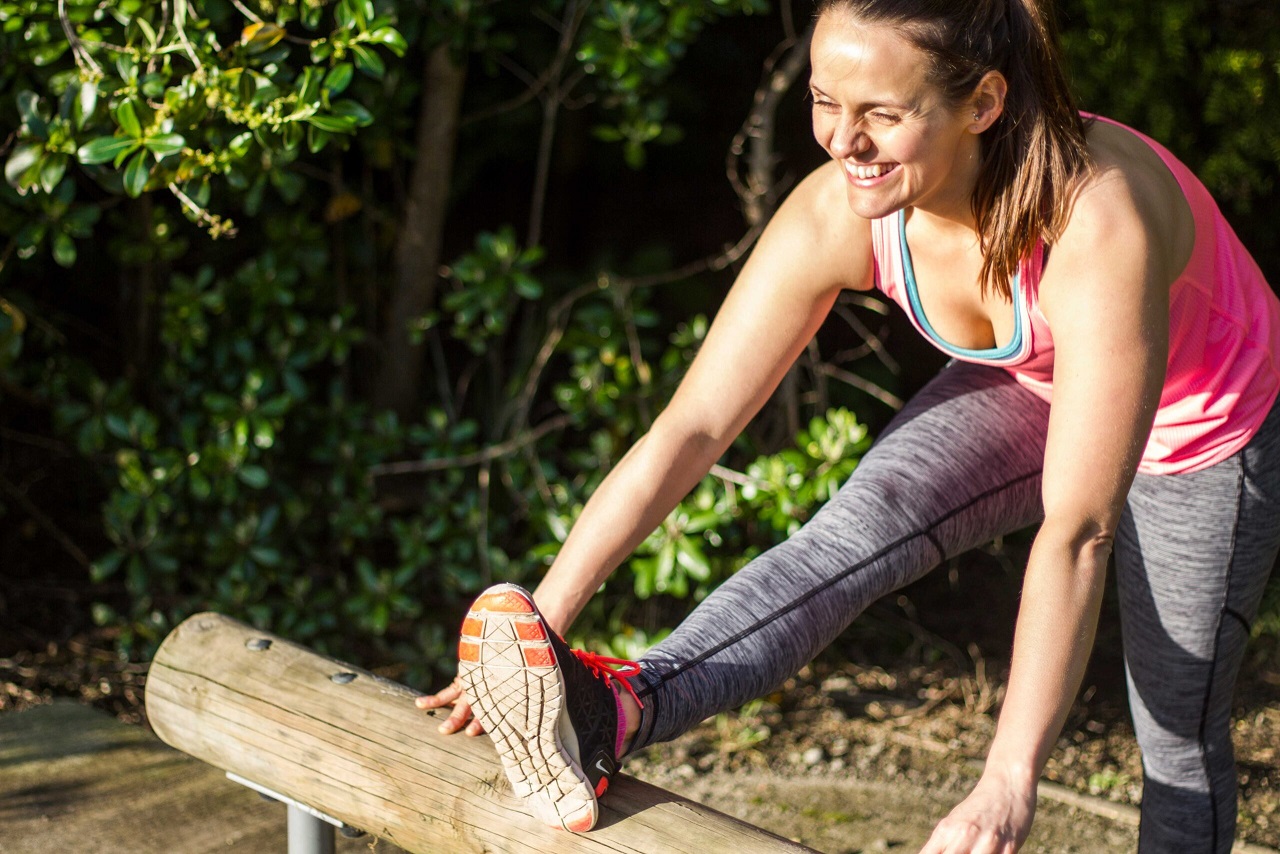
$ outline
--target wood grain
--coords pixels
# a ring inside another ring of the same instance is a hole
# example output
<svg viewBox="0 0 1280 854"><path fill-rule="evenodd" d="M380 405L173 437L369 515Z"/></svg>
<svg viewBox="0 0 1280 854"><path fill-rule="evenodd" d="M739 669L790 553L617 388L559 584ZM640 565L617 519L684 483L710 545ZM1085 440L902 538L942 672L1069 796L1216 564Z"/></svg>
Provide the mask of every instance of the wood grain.
<svg viewBox="0 0 1280 854"><path fill-rule="evenodd" d="M575 835L546 827L530 816L510 791L489 739L439 735L435 719L414 707L415 691L212 612L189 617L168 636L153 661L146 686L146 707L152 727L165 742L208 763L237 774L413 852L659 852L675 854L803 852L812 850L649 784L619 775L602 801L600 823L588 834ZM335 674L354 674L350 680L334 681Z"/></svg>

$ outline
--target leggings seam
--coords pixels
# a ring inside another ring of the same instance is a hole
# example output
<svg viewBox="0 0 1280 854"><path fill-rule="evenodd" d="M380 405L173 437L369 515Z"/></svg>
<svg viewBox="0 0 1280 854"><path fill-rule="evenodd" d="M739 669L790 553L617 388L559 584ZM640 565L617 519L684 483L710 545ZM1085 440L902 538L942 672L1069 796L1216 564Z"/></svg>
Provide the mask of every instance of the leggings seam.
<svg viewBox="0 0 1280 854"><path fill-rule="evenodd" d="M941 543L931 530L926 530L921 533L938 552L938 558L939 562L946 560L947 556L946 552Z"/></svg>
<svg viewBox="0 0 1280 854"><path fill-rule="evenodd" d="M661 685L726 649L842 581L861 569L912 540L922 536L926 537L937 547L932 531L959 513L1005 490L1041 475L1042 471L1038 469L1014 478L975 496L970 500L948 511L921 528L903 536L878 551L825 580L800 596L714 646L672 669L657 676L654 682L645 681L645 687L638 693L642 696L653 694Z"/></svg>
<svg viewBox="0 0 1280 854"><path fill-rule="evenodd" d="M1222 603L1214 636L1213 650L1203 700L1198 732L1199 750L1208 788L1211 817L1211 831L1210 854L1217 848L1220 822L1214 779L1210 765L1206 741L1209 711L1217 667L1223 628L1223 616L1233 612L1229 607L1231 583L1234 568L1244 486L1244 467L1243 462L1238 476L1235 520L1232 529L1225 583L1223 587Z"/></svg>
<svg viewBox="0 0 1280 854"><path fill-rule="evenodd" d="M1251 632L1252 627L1250 621L1238 611L1228 606L1224 606L1222 610L1223 614L1232 617L1238 621L1247 633Z"/></svg>

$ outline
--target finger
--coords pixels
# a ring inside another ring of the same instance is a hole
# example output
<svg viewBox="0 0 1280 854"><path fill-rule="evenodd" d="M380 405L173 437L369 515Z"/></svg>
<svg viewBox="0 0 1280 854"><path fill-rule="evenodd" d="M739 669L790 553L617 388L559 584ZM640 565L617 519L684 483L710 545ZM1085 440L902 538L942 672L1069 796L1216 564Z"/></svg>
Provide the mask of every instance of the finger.
<svg viewBox="0 0 1280 854"><path fill-rule="evenodd" d="M465 734L469 736L477 736L483 734L484 730L482 725L478 719L473 719L466 729Z"/></svg>
<svg viewBox="0 0 1280 854"><path fill-rule="evenodd" d="M942 837L943 835L939 828L935 828L929 839L924 846L920 850L917 854L941 854L945 849L945 843Z"/></svg>
<svg viewBox="0 0 1280 854"><path fill-rule="evenodd" d="M423 709L437 708L441 706L454 704L462 694L461 688L455 682L434 695L426 695L416 698L415 703L418 708Z"/></svg>
<svg viewBox="0 0 1280 854"><path fill-rule="evenodd" d="M453 711L450 715L438 728L440 732L447 734L454 733L463 727L471 717L471 712L470 705L464 702L460 702L455 706Z"/></svg>

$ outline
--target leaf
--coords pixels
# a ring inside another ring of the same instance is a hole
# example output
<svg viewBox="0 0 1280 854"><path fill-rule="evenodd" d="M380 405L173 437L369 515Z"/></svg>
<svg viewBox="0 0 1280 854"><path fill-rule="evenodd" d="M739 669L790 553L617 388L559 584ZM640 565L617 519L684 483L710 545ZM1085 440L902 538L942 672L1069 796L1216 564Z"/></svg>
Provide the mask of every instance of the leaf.
<svg viewBox="0 0 1280 854"><path fill-rule="evenodd" d="M95 139L81 146L77 151L77 158L80 163L87 165L99 164L112 160L122 153L126 154L136 148L139 144L136 140L122 137L108 137L104 136Z"/></svg>
<svg viewBox="0 0 1280 854"><path fill-rule="evenodd" d="M330 139L331 135L317 127L313 126L308 128L308 148L311 153L315 153L323 149Z"/></svg>
<svg viewBox="0 0 1280 854"><path fill-rule="evenodd" d="M265 488L269 482L269 476L265 469L259 466L253 465L249 465L241 467L237 472L237 476L239 480L252 488L259 489Z"/></svg>
<svg viewBox="0 0 1280 854"><path fill-rule="evenodd" d="M64 175L68 159L66 154L55 153L46 157L41 165L39 179L41 187L46 193L52 194Z"/></svg>
<svg viewBox="0 0 1280 854"><path fill-rule="evenodd" d="M306 121L318 129L330 133L352 133L358 124L353 117L319 114L308 117Z"/></svg>
<svg viewBox="0 0 1280 854"><path fill-rule="evenodd" d="M142 136L142 131L133 100L126 99L119 104L114 113L116 120L120 127L128 136L137 138Z"/></svg>
<svg viewBox="0 0 1280 854"><path fill-rule="evenodd" d="M237 158L243 158L247 153L253 141L253 137L251 132L245 131L232 138L228 145L228 149L233 156Z"/></svg>
<svg viewBox="0 0 1280 854"><path fill-rule="evenodd" d="M66 233L57 233L52 240L52 252L55 262L66 269L74 265L77 255L77 250L74 242Z"/></svg>
<svg viewBox="0 0 1280 854"><path fill-rule="evenodd" d="M134 16L133 21L142 33L148 44L148 49L153 52L156 47L157 35L154 29L148 21L144 18L139 16Z"/></svg>
<svg viewBox="0 0 1280 854"><path fill-rule="evenodd" d="M243 28L241 41L251 53L260 53L272 47L280 41L286 34L285 29L272 22L255 22Z"/></svg>
<svg viewBox="0 0 1280 854"><path fill-rule="evenodd" d="M407 49L407 44L403 36L394 28L389 26L379 28L369 33L368 40L384 45L398 57L403 57Z"/></svg>
<svg viewBox="0 0 1280 854"><path fill-rule="evenodd" d="M356 68L376 79L381 79L385 72L385 64L381 57L374 51L366 46L357 44L352 47L352 51L355 56Z"/></svg>
<svg viewBox="0 0 1280 854"><path fill-rule="evenodd" d="M345 99L333 104L332 111L334 115L354 120L357 126L363 127L372 124L373 118L370 112L358 102L349 99Z"/></svg>
<svg viewBox="0 0 1280 854"><path fill-rule="evenodd" d="M32 135L43 138L47 136L47 127L38 110L39 98L35 93L29 90L24 90L17 95L17 104L22 121Z"/></svg>
<svg viewBox="0 0 1280 854"><path fill-rule="evenodd" d="M153 153L157 160L172 154L180 152L185 145L185 140L182 135L175 133L170 133L155 137L150 137L143 141L144 147Z"/></svg>
<svg viewBox="0 0 1280 854"><path fill-rule="evenodd" d="M76 130L82 129L85 123L92 115L96 107L98 95L96 86L88 84L81 84L77 96L74 115Z"/></svg>
<svg viewBox="0 0 1280 854"><path fill-rule="evenodd" d="M314 66L307 66L294 85L299 104L309 104L314 103L320 92L322 73L320 69Z"/></svg>
<svg viewBox="0 0 1280 854"><path fill-rule="evenodd" d="M140 150L130 158L124 170L123 183L126 194L134 198L138 197L142 192L149 177L149 168L146 162L146 151Z"/></svg>
<svg viewBox="0 0 1280 854"><path fill-rule="evenodd" d="M25 142L16 146L6 163L4 171L6 181L20 190L26 190L21 182L24 177L39 161L44 151L43 144L36 142Z"/></svg>
<svg viewBox="0 0 1280 854"><path fill-rule="evenodd" d="M96 583L104 581L116 572L125 557L124 553L120 551L113 551L108 553L91 565L90 572L91 580Z"/></svg>
<svg viewBox="0 0 1280 854"><path fill-rule="evenodd" d="M338 95L346 89L353 78L354 69L351 63L344 62L336 65L325 76L322 86L331 95Z"/></svg>

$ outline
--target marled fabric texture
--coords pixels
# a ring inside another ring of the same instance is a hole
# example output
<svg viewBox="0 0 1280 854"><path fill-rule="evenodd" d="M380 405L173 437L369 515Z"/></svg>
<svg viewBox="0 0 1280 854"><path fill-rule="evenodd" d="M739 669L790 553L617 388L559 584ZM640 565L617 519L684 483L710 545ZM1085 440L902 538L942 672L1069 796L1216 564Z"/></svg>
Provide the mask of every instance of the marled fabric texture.
<svg viewBox="0 0 1280 854"><path fill-rule="evenodd" d="M835 498L792 538L761 556L721 585L670 636L646 655L634 684L646 706L632 749L673 738L712 715L777 689L837 636L872 601L920 577L943 560L1042 519L1040 488L1049 406L1000 368L957 362L946 368L899 413ZM1235 818L1234 779L1227 717L1240 653L1275 556L1280 525L1280 418L1274 412L1248 449L1207 470L1183 476L1138 476L1118 534L1124 632L1139 738L1151 779L1143 812L1142 851L1228 851Z"/></svg>

